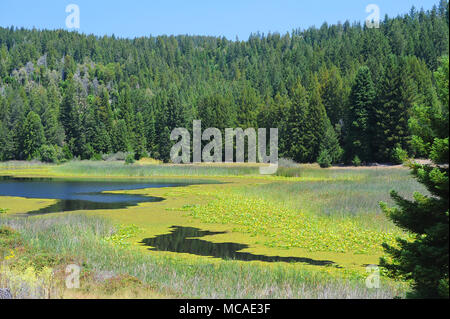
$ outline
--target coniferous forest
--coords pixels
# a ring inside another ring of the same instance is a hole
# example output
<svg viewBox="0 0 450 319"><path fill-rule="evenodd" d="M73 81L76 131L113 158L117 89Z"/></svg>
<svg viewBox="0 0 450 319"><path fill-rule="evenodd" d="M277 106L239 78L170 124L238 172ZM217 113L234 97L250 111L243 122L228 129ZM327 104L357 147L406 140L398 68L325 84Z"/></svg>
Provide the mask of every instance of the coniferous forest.
<svg viewBox="0 0 450 319"><path fill-rule="evenodd" d="M38 160L56 162L72 159L100 159L102 155L120 152L132 152L137 159L146 155L168 162L171 147L170 132L177 127L192 129L192 120L200 119L203 127L279 128L279 157L290 158L298 162L343 163L397 163L405 156L426 157L435 137L431 128L448 106L441 97L434 74L449 51L449 21L448 2L443 0L429 11L411 9L409 13L398 17L384 17L378 29L369 29L361 23L347 22L293 31L288 34L253 34L245 41L203 36L164 36L129 39L81 34L62 30L55 31L0 28L0 160Z"/></svg>

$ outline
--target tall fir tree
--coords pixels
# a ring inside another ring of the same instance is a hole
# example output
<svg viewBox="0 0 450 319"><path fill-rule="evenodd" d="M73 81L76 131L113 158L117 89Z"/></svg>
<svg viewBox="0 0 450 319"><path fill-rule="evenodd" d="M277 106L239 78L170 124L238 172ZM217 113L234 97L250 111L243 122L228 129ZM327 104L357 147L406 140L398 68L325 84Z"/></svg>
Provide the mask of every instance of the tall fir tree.
<svg viewBox="0 0 450 319"><path fill-rule="evenodd" d="M371 147L374 161L383 162L393 162L396 148L400 148L404 150L408 149L409 143L408 113L411 107L411 102L412 96L410 79L404 75L404 69L397 57L390 55L385 68L385 72L380 82L377 97L374 104L373 121L371 125L373 131Z"/></svg>
<svg viewBox="0 0 450 319"><path fill-rule="evenodd" d="M22 156L23 159L30 160L39 157L39 148L45 144L45 138L44 129L39 115L32 111L30 111L27 116L23 125L21 133L20 141Z"/></svg>
<svg viewBox="0 0 450 319"><path fill-rule="evenodd" d="M346 159L349 163L357 155L361 160L366 162L371 160L371 142L372 138L371 125L371 120L373 117L374 102L376 93L369 68L365 66L359 68L354 81L349 98L348 110L347 110L345 126L346 138L345 153L346 151Z"/></svg>

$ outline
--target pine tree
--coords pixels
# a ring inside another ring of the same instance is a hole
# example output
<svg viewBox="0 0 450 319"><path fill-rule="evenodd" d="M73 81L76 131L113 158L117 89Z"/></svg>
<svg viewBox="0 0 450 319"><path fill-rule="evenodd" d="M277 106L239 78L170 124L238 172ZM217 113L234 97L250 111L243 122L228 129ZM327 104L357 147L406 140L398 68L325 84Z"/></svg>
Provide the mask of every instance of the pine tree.
<svg viewBox="0 0 450 319"><path fill-rule="evenodd" d="M27 116L22 128L22 133L20 139L21 150L23 155L22 156L23 159L30 160L39 156L39 149L45 142L45 136L43 127L39 115L30 110Z"/></svg>
<svg viewBox="0 0 450 319"><path fill-rule="evenodd" d="M329 70L325 68L321 70L319 75L321 87L321 94L322 100L326 110L328 116L333 126L340 123L344 118L344 108L346 100L346 96L344 88L344 84L338 68L333 65Z"/></svg>
<svg viewBox="0 0 450 319"><path fill-rule="evenodd" d="M114 127L114 133L113 148L114 152L128 152L132 150L132 147L130 137L128 133L128 129L125 120L121 119L116 122L116 123Z"/></svg>
<svg viewBox="0 0 450 319"><path fill-rule="evenodd" d="M338 137L336 132L332 126L330 121L328 119L326 122L326 128L322 140L320 144L320 152L319 154L325 151L329 157L332 164L339 163L342 159L343 154L343 150L340 145Z"/></svg>
<svg viewBox="0 0 450 319"><path fill-rule="evenodd" d="M142 114L139 111L136 116L136 120L134 136L135 140L134 141L135 159L138 160L147 155L147 143L145 133L144 122Z"/></svg>
<svg viewBox="0 0 450 319"><path fill-rule="evenodd" d="M373 158L379 162L392 162L395 148L407 149L409 144L408 112L411 106L411 100L412 94L409 87L410 83L408 78L403 73L403 67L400 65L395 56L390 55L385 69L385 73L381 80L379 90L374 107L372 129L373 129L372 150Z"/></svg>
<svg viewBox="0 0 450 319"><path fill-rule="evenodd" d="M414 290L409 297L424 298L449 298L449 167L448 163L449 157L449 133L447 129L449 120L448 106L449 84L449 60L447 56L442 62L441 66L436 74L436 79L443 111L441 119L442 126L435 127L437 137L434 141L429 156L433 163L425 165L414 163L410 164L413 174L429 191L430 195L414 194L414 200L403 199L395 190L390 193L398 207L388 208L386 204L382 203L382 208L387 215L395 224L414 235L414 241L397 239L398 248L386 244L382 244L389 258L382 258L380 263L388 272L391 277L412 280Z"/></svg>
<svg viewBox="0 0 450 319"><path fill-rule="evenodd" d="M299 83L298 83L292 94L292 103L290 111L289 122L288 126L289 135L286 139L290 141L289 154L291 158L298 162L306 162L308 158L312 157L311 150L307 149L307 141L310 137L306 135L307 130L308 112L308 96L305 88Z"/></svg>
<svg viewBox="0 0 450 319"><path fill-rule="evenodd" d="M323 105L320 93L320 87L317 76L314 76L312 82L310 90L311 91L308 106L308 114L307 129L306 136L309 136L308 140L305 140L306 144L306 147L309 151L311 155L307 158L308 162L314 162L317 158L319 156L321 143L324 141L325 135L329 122L324 105Z"/></svg>
<svg viewBox="0 0 450 319"><path fill-rule="evenodd" d="M368 67L364 66L359 68L350 93L349 102L345 125L346 137L346 149L345 147L347 161L351 161L356 155L364 162L370 161L371 157L371 121L373 114L373 108L375 96L375 89L372 80L370 71Z"/></svg>

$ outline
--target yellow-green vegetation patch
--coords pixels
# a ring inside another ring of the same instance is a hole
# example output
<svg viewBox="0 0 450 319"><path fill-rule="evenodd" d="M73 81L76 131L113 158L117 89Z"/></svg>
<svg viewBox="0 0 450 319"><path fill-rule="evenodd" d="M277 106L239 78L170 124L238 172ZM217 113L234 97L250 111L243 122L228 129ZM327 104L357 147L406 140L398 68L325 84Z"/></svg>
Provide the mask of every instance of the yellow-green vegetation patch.
<svg viewBox="0 0 450 319"><path fill-rule="evenodd" d="M49 206L55 204L58 200L50 199L31 199L19 197L0 196L0 207L3 209L5 213L10 214L20 214L41 209Z"/></svg>
<svg viewBox="0 0 450 319"><path fill-rule="evenodd" d="M405 236L400 230L388 232L377 231L365 228L350 217L337 220L299 211L280 204L258 198L245 196L229 192L222 192L211 194L217 198L205 205L184 206L184 210L190 211L190 215L206 223L213 223L232 224L236 225L235 230L257 235L263 235L267 238L264 244L270 247L288 248L295 247L303 248L309 251L322 251L364 253L378 253L382 252L381 243L386 242L394 245L396 237Z"/></svg>
<svg viewBox="0 0 450 319"><path fill-rule="evenodd" d="M138 234L144 232L141 228L134 224L129 224L131 225L119 225L115 233L109 236L105 237L104 238L105 241L119 246L126 247L130 246L130 242L127 240L130 238L136 237Z"/></svg>

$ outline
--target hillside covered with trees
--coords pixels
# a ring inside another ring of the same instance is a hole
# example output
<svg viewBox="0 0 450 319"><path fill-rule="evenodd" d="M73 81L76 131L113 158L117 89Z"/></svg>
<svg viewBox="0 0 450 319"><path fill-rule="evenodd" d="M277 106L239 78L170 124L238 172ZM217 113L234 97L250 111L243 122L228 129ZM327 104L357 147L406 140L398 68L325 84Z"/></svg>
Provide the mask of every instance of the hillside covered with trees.
<svg viewBox="0 0 450 319"><path fill-rule="evenodd" d="M254 34L246 41L231 41L224 38L193 36L165 36L124 39L80 34L75 32L0 28L0 160L29 160L60 161L74 158L97 159L103 154L132 151L137 159L145 155L168 161L171 147L170 132L177 127L192 129L192 120L201 118L203 127L279 128L280 157L291 158L298 162L348 163L397 162L404 156L422 157L427 155L436 136L432 128L448 107L437 88L434 73L449 55L449 21L448 2L444 0L430 11L411 9L409 14L393 18L385 17L378 29L369 29L360 23L324 24L319 28L312 27L306 30L295 30L289 34Z"/></svg>

